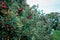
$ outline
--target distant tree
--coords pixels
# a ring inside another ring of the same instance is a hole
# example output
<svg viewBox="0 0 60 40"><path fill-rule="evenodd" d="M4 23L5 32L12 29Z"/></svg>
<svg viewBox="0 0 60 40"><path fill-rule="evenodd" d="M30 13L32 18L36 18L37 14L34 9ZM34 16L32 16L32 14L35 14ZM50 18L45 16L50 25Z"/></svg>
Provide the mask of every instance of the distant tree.
<svg viewBox="0 0 60 40"><path fill-rule="evenodd" d="M56 12L51 12L50 14L46 14L46 17L48 17L48 19L50 22L53 29L56 30L58 26L59 22L59 15L60 13Z"/></svg>

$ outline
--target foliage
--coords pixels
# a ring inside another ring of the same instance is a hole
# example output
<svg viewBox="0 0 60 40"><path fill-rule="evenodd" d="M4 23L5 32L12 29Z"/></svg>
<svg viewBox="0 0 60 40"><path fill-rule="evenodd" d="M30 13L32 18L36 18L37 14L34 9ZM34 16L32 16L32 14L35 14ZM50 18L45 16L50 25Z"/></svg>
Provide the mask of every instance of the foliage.
<svg viewBox="0 0 60 40"><path fill-rule="evenodd" d="M51 38L50 38L51 36L50 36L50 33L51 33L51 27L50 27L50 23L44 15L40 15L39 12L37 11L37 9L35 5L33 7L29 7L29 5L28 4L26 4L26 2L24 0L12 0L11 2L10 0L7 1L7 0L6 1L3 1L5 4L0 6L3 6L2 9L0 8L1 10L0 9L1 13L0 16L2 17L0 18L2 21L0 21L1 27L0 29L2 29L3 26L3 30L0 31L0 34L2 34L0 37L0 38L3 38L4 39L5 37L4 36L8 36L6 39L15 40L16 39L17 40L21 39L21 40L25 40L26 38L27 40L50 40ZM9 30L8 28L5 27L6 24L9 24L11 27L12 30L10 30L10 32L7 31L7 29ZM5 32L3 34L1 32ZM17 33L14 33L14 31ZM1 24L1 22L3 23ZM9 34L10 36L8 36ZM6 7L6 6L8 6ZM1 15L1 14L3 14ZM3 34L5 34L3 35ZM7 18L7 19L6 19Z"/></svg>

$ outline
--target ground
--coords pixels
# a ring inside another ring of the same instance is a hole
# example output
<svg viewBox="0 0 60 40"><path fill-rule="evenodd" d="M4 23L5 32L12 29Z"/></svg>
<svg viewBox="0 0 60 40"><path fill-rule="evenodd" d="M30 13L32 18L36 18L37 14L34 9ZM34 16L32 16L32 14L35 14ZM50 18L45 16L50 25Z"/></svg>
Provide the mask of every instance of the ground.
<svg viewBox="0 0 60 40"><path fill-rule="evenodd" d="M60 31L59 30L55 30L53 36L53 40L60 40Z"/></svg>

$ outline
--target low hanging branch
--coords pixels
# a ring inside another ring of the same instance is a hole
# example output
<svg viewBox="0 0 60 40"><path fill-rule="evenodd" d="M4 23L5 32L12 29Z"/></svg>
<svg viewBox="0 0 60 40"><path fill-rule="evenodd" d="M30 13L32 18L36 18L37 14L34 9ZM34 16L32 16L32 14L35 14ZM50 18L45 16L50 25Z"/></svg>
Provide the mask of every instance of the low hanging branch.
<svg viewBox="0 0 60 40"><path fill-rule="evenodd" d="M45 23L49 24L51 23L47 20L46 19L43 15L42 17Z"/></svg>

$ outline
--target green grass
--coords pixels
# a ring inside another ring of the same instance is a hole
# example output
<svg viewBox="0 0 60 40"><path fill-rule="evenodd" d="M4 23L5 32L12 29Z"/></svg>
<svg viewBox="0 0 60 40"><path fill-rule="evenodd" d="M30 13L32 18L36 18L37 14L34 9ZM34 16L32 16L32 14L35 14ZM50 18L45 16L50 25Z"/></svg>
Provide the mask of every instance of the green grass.
<svg viewBox="0 0 60 40"><path fill-rule="evenodd" d="M53 40L60 40L60 31L59 30L55 30L53 36Z"/></svg>

